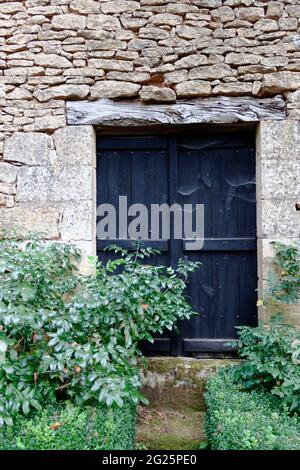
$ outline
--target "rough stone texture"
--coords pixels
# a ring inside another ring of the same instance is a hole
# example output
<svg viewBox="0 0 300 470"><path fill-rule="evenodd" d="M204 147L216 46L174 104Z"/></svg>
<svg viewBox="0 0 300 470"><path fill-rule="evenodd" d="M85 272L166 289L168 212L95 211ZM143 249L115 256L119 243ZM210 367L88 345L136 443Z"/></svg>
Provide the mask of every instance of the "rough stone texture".
<svg viewBox="0 0 300 470"><path fill-rule="evenodd" d="M57 160L63 164L78 165L89 165L95 168L96 163L95 158L96 151L95 147L96 143L96 137L94 129L89 126L81 126L75 127L69 126L55 132L53 137L56 151Z"/></svg>
<svg viewBox="0 0 300 470"><path fill-rule="evenodd" d="M194 406L198 409L205 409L204 399L203 395L207 379L215 373L218 367L235 364L239 361L233 360L222 360L202 359L165 357L153 357L149 359L147 369L142 369L143 393L151 402L162 403L174 406L179 399L181 404L185 404L190 406Z"/></svg>
<svg viewBox="0 0 300 470"><path fill-rule="evenodd" d="M4 159L5 161L22 163L26 165L47 165L50 161L50 147L51 143L50 139L46 134L32 133L26 133L20 132L15 134L6 141L4 149Z"/></svg>
<svg viewBox="0 0 300 470"><path fill-rule="evenodd" d="M89 93L90 89L87 85L61 85L56 87L52 87L45 90L38 90L34 92L34 96L38 101L43 102L49 101L52 99L62 99L66 100L73 99L82 99L87 97Z"/></svg>
<svg viewBox="0 0 300 470"><path fill-rule="evenodd" d="M133 98L157 102L173 102L186 96L197 97L210 95L270 97L280 93L286 99L288 113L291 119L300 120L300 102L291 95L300 88L300 48L299 31L300 17L298 0L269 1L251 0L240 1L232 0L180 0L118 1L74 0L21 0L0 3L0 160L5 142L15 131L52 133L65 126L65 101L102 98L123 99ZM187 82L187 92L183 92L182 82Z"/></svg>
<svg viewBox="0 0 300 470"><path fill-rule="evenodd" d="M58 239L59 237L58 225L59 217L59 212L57 209L49 207L27 207L21 206L8 209L0 208L0 233L4 231L8 231L15 229L18 234L25 236L27 235L29 231L40 232L44 232L46 239Z"/></svg>
<svg viewBox="0 0 300 470"><path fill-rule="evenodd" d="M68 241L73 240L74 242L78 240L92 240L94 235L93 230L94 221L93 218L94 213L93 210L93 200L87 200L74 203L71 203L63 208L61 221L60 226L60 231L61 237L63 241Z"/></svg>
<svg viewBox="0 0 300 470"><path fill-rule="evenodd" d="M299 236L299 213L295 209L295 202L299 202L300 120L300 0L267 1L263 0L117 0L113 1L83 0L28 0L0 1L0 228L21 224L25 229L46 231L49 238L74 241L90 254L95 254L94 232L95 178L95 134L91 127L68 127L66 119L66 101L105 98L116 100L140 100L146 103L173 103L182 99L200 99L205 96L248 96L266 98L281 94L287 104L288 122L262 122L260 128L258 170L258 232L261 239L289 237L296 240Z"/></svg>
<svg viewBox="0 0 300 470"><path fill-rule="evenodd" d="M170 88L163 88L155 86L143 86L139 94L140 98L145 102L172 102L176 101L176 95L174 91Z"/></svg>
<svg viewBox="0 0 300 470"><path fill-rule="evenodd" d="M296 210L296 204L300 199L300 121L292 121L274 122L268 121L260 123L257 142L258 153L257 166L258 181L257 182L258 238L259 257L261 261L258 267L260 283L260 289L262 289L273 267L271 260L274 254L270 241L279 241L286 243L299 244L300 234L300 212ZM286 320L300 325L300 304L284 308ZM272 310L263 308L260 317L266 321L270 318Z"/></svg>
<svg viewBox="0 0 300 470"><path fill-rule="evenodd" d="M17 201L22 202L37 202L44 203L48 202L75 201L79 201L93 198L91 183L92 180L91 169L88 165L56 165L45 167L24 167L19 170L17 188Z"/></svg>
<svg viewBox="0 0 300 470"><path fill-rule="evenodd" d="M106 81L98 82L92 87L91 92L91 99L104 98L119 98L132 97L137 96L139 90L140 90L141 86L137 84L123 81L109 80L111 81Z"/></svg>
<svg viewBox="0 0 300 470"><path fill-rule="evenodd" d="M211 85L205 81L196 80L192 80L190 81L184 81L176 85L175 89L178 97L181 98L202 97L200 96L205 97L210 95L211 93Z"/></svg>

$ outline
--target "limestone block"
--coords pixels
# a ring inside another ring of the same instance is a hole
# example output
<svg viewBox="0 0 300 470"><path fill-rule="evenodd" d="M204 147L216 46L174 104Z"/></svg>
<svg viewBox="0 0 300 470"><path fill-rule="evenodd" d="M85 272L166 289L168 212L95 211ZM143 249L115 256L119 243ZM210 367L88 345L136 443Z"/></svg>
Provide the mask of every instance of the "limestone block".
<svg viewBox="0 0 300 470"><path fill-rule="evenodd" d="M300 5L287 5L286 8L286 10L290 17L294 17L299 19L300 17Z"/></svg>
<svg viewBox="0 0 300 470"><path fill-rule="evenodd" d="M110 31L115 31L121 29L121 25L119 19L110 15L96 14L98 15L89 15L87 19L87 28L89 29L96 30L100 30L102 29Z"/></svg>
<svg viewBox="0 0 300 470"><path fill-rule="evenodd" d="M12 184L0 182L0 193L2 193L8 195L12 195L16 194L16 188L15 184Z"/></svg>
<svg viewBox="0 0 300 470"><path fill-rule="evenodd" d="M198 26L198 23L196 23L196 26L191 26L187 25L177 26L176 29L176 34L181 38L185 40L195 39L206 38L211 34L211 30L210 29Z"/></svg>
<svg viewBox="0 0 300 470"><path fill-rule="evenodd" d="M221 6L222 6L222 0L198 0L197 2L197 6L201 8L217 8Z"/></svg>
<svg viewBox="0 0 300 470"><path fill-rule="evenodd" d="M269 1L267 10L266 15L267 18L272 18L277 19L281 17L283 10L284 5L280 2L276 1Z"/></svg>
<svg viewBox="0 0 300 470"><path fill-rule="evenodd" d="M75 13L85 14L96 13L100 12L100 5L98 1L92 0L73 0L70 5L70 8L71 12L77 12Z"/></svg>
<svg viewBox="0 0 300 470"><path fill-rule="evenodd" d="M194 54L182 58L174 63L176 69L197 67L201 65L205 65L209 62L206 56L202 54Z"/></svg>
<svg viewBox="0 0 300 470"><path fill-rule="evenodd" d="M123 81L111 80L105 81L100 81L95 84L91 89L91 99L104 98L116 98L133 97L137 95L141 87L141 85L133 83Z"/></svg>
<svg viewBox="0 0 300 470"><path fill-rule="evenodd" d="M184 3L176 2L178 3L171 3L166 6L166 12L169 13L177 15L184 15L187 13L196 12L197 14L198 10L196 6L195 6Z"/></svg>
<svg viewBox="0 0 300 470"><path fill-rule="evenodd" d="M231 7L227 6L223 6L211 11L211 16L213 21L221 23L226 23L224 22L232 21L235 19L235 15L234 11Z"/></svg>
<svg viewBox="0 0 300 470"><path fill-rule="evenodd" d="M140 3L136 1L126 0L113 0L115 1L101 2L101 11L105 14L112 14L126 12L132 12L136 11L140 9Z"/></svg>
<svg viewBox="0 0 300 470"><path fill-rule="evenodd" d="M13 135L13 136L6 140L4 148L4 161L16 162L28 165L47 165L50 161L50 147L51 143L50 139L47 135L38 133L24 133L20 132Z"/></svg>
<svg viewBox="0 0 300 470"><path fill-rule="evenodd" d="M228 64L237 65L242 66L240 65L257 64L260 62L261 58L260 56L255 54L241 53L236 53L232 52L232 53L227 54L225 58L225 62Z"/></svg>
<svg viewBox="0 0 300 470"><path fill-rule="evenodd" d="M283 199L300 198L300 160L283 160L269 159L267 160L262 160L261 169L261 196L265 199ZM299 225L300 223L300 213L299 215Z"/></svg>
<svg viewBox="0 0 300 470"><path fill-rule="evenodd" d="M136 31L143 27L143 26L147 25L148 21L147 19L143 18L121 17L121 22L124 28L126 29L130 29L134 31ZM160 38L163 39L163 38L164 37Z"/></svg>
<svg viewBox="0 0 300 470"><path fill-rule="evenodd" d="M128 44L128 49L131 50L142 51L146 48L157 47L157 45L156 41L148 39L132 39Z"/></svg>
<svg viewBox="0 0 300 470"><path fill-rule="evenodd" d="M88 40L87 42L87 46L89 51L99 50L104 51L111 51L122 50L126 49L126 45L127 44L122 41L113 39L106 39L102 40Z"/></svg>
<svg viewBox="0 0 300 470"><path fill-rule="evenodd" d="M154 86L143 86L139 94L139 95L142 100L142 101L149 102L175 102L176 100L176 95L174 91L170 88Z"/></svg>
<svg viewBox="0 0 300 470"><path fill-rule="evenodd" d="M73 66L72 63L67 58L57 54L48 54L40 53L35 56L35 64L40 66L54 68L68 68Z"/></svg>
<svg viewBox="0 0 300 470"><path fill-rule="evenodd" d="M12 92L7 94L6 98L10 100L30 100L32 99L32 95L28 90L24 88L18 87L19 88L15 88Z"/></svg>
<svg viewBox="0 0 300 470"><path fill-rule="evenodd" d="M23 2L9 2L5 1L4 3L0 4L0 14L13 14L25 10L25 5L24 7Z"/></svg>
<svg viewBox="0 0 300 470"><path fill-rule="evenodd" d="M300 88L300 72L296 72L282 71L283 72L278 72L266 74L263 79L263 87L264 91L275 93L280 93L286 91L294 91Z"/></svg>
<svg viewBox="0 0 300 470"><path fill-rule="evenodd" d="M15 199L13 195L5 195L5 200L6 206L7 208L11 208L15 206Z"/></svg>
<svg viewBox="0 0 300 470"><path fill-rule="evenodd" d="M93 209L93 200L88 200L86 201L79 201L75 203L71 203L66 206L62 209L62 215L60 225L60 231L61 237L63 241L76 240L91 240L94 238L95 234L94 226L95 222L95 215Z"/></svg>
<svg viewBox="0 0 300 470"><path fill-rule="evenodd" d="M146 72L124 72L112 71L107 74L107 79L110 80L114 80L130 82L135 83L142 83L147 82L150 78L150 73Z"/></svg>
<svg viewBox="0 0 300 470"><path fill-rule="evenodd" d="M94 128L91 126L68 126L56 131L53 136L58 161L62 163L74 165L90 165L95 168L96 142L96 138Z"/></svg>
<svg viewBox="0 0 300 470"><path fill-rule="evenodd" d="M259 228L259 236L266 238L300 238L300 212L295 210L296 199L287 199L283 200L273 199L267 199L260 202L259 214L261 222L261 231Z"/></svg>
<svg viewBox="0 0 300 470"><path fill-rule="evenodd" d="M280 18L279 20L279 24L280 30L289 31L293 31L297 30L298 25L298 21L297 18Z"/></svg>
<svg viewBox="0 0 300 470"><path fill-rule="evenodd" d="M190 98L199 96L206 97L210 95L211 93L211 86L209 82L200 80L191 80L189 81L184 81L180 83L177 84L175 88L176 92L178 98Z"/></svg>
<svg viewBox="0 0 300 470"><path fill-rule="evenodd" d="M29 7L26 12L30 15L43 15L47 17L51 17L57 14L61 14L62 12L61 8L57 6L53 6L47 5L43 6L38 6ZM40 2L31 2L34 3L42 3ZM45 3L47 2L42 2Z"/></svg>
<svg viewBox="0 0 300 470"><path fill-rule="evenodd" d="M19 235L26 236L30 232L39 232L45 234L45 239L55 239L59 237L58 227L59 213L58 209L47 207L30 207L21 206L8 209L0 207L0 233L7 232L15 230Z"/></svg>
<svg viewBox="0 0 300 470"><path fill-rule="evenodd" d="M149 19L149 23L157 26L164 25L175 26L181 24L183 20L181 16L172 14L170 13L163 13L161 14L157 14L153 16Z"/></svg>
<svg viewBox="0 0 300 470"><path fill-rule="evenodd" d="M237 75L236 70L231 68L230 65L226 64L219 63L217 64L195 68L191 69L189 73L189 80L199 79L208 80L221 79L225 77L233 76Z"/></svg>
<svg viewBox="0 0 300 470"><path fill-rule="evenodd" d="M49 115L51 116L46 115L45 116L39 117L35 119L35 122L34 127L35 131L48 132L52 132L66 125L66 119L65 115Z"/></svg>
<svg viewBox="0 0 300 470"><path fill-rule="evenodd" d="M278 22L276 20L270 19L259 19L254 25L254 29L263 32L268 32L277 31L279 28Z"/></svg>
<svg viewBox="0 0 300 470"><path fill-rule="evenodd" d="M264 121L260 123L260 127L257 144L259 154L261 159L279 159L283 160L300 159L300 121L285 120L287 121Z"/></svg>
<svg viewBox="0 0 300 470"><path fill-rule="evenodd" d="M38 167L24 167L20 169L18 177L17 192L17 200L21 202L47 202L79 201L93 198L93 187L92 168L87 165L56 165L58 166Z"/></svg>
<svg viewBox="0 0 300 470"><path fill-rule="evenodd" d="M289 103L300 103L300 89L296 91L288 93L287 98Z"/></svg>
<svg viewBox="0 0 300 470"><path fill-rule="evenodd" d="M188 71L184 69L180 69L182 70L178 70L171 72L165 74L164 77L165 82L167 85L180 83L180 82L188 80Z"/></svg>
<svg viewBox="0 0 300 470"><path fill-rule="evenodd" d="M248 21L253 23L259 20L264 17L265 13L263 7L242 7L238 9L238 11L237 15L240 20L243 20Z"/></svg>
<svg viewBox="0 0 300 470"><path fill-rule="evenodd" d="M121 60L98 59L91 59L90 58L89 63L90 66L109 71L115 71L132 72L133 70L133 63L129 61Z"/></svg>
<svg viewBox="0 0 300 470"><path fill-rule="evenodd" d="M11 184L16 182L17 175L18 171L18 167L14 165L4 162L0 162L0 182L3 183Z"/></svg>
<svg viewBox="0 0 300 470"><path fill-rule="evenodd" d="M274 56L272 57L263 57L261 60L261 64L268 67L281 67L286 65L290 62L289 61L288 57L280 56Z"/></svg>
<svg viewBox="0 0 300 470"><path fill-rule="evenodd" d="M52 21L52 25L53 29L58 30L78 30L85 29L86 25L86 17L81 15L70 13L68 14L58 15L53 17Z"/></svg>
<svg viewBox="0 0 300 470"><path fill-rule="evenodd" d="M86 98L89 93L89 85L77 85L67 84L65 85L54 86L50 88L35 91L33 95L37 100L41 102L45 102L54 99L60 99L64 100L75 99L82 99Z"/></svg>
<svg viewBox="0 0 300 470"><path fill-rule="evenodd" d="M215 95L236 96L251 95L252 91L252 83L233 82L232 83L228 83L220 84L213 88L212 93Z"/></svg>

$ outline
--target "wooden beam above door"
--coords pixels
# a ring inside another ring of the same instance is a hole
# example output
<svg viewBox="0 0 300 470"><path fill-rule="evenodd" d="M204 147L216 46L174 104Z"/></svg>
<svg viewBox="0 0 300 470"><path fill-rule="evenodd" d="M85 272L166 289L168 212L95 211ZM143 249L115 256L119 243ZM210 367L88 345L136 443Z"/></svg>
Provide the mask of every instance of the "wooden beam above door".
<svg viewBox="0 0 300 470"><path fill-rule="evenodd" d="M237 97L216 97L177 102L176 104L144 104L138 101L115 101L107 99L102 99L95 101L73 101L67 102L67 119L69 125L89 125L111 127L142 127L146 126L211 123L220 124L229 124L241 122L257 122L267 120L286 120L286 105L282 96L278 95L271 98Z"/></svg>

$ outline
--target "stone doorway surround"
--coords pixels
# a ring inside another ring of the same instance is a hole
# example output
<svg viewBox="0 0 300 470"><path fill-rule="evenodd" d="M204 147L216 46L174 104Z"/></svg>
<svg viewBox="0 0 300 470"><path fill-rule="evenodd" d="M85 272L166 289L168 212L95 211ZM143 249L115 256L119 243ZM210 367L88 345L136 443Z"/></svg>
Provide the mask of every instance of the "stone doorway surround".
<svg viewBox="0 0 300 470"><path fill-rule="evenodd" d="M9 229L17 226L25 233L29 231L43 231L47 239L74 243L87 255L96 255L96 133L95 128L108 129L115 132L130 125L130 116L122 117L122 110L129 110L126 102L110 102L115 110L115 115L103 113L102 118L93 115L93 119L74 120L77 104L81 106L86 102L72 102L68 104L67 116L69 125L54 132L51 136L36 132L16 133L6 141L4 151L3 172L7 163L7 176L11 190L16 198L16 205L11 208L0 208L0 228ZM217 120L218 124L234 125L238 122L247 121L257 126L257 220L259 289L263 287L270 265L269 258L272 254L270 241L299 242L300 234L300 212L295 209L300 199L300 121L286 119L285 114L279 105L273 113L265 113L261 116L250 107L242 109L237 116L234 112L229 120L227 114ZM288 311L287 318L293 322L300 323L299 305ZM151 133L151 126L158 124L144 119L135 120L133 129L146 124ZM190 113L182 112L181 124L191 123ZM214 122L215 117L210 120L196 119L200 126L204 122ZM88 265L85 261L82 267L83 271L88 270ZM89 102L94 109L97 102ZM159 112L163 105L156 105ZM232 107L234 99L230 98ZM265 319L263 312L260 317Z"/></svg>

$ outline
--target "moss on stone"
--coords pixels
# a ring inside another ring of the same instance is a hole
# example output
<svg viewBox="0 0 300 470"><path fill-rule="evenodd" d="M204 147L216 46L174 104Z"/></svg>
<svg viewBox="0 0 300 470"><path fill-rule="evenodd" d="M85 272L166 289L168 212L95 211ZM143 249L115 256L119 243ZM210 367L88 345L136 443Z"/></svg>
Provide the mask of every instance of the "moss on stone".
<svg viewBox="0 0 300 470"><path fill-rule="evenodd" d="M177 405L178 401L183 405L185 404L198 411L205 409L203 394L207 378L213 374L218 367L224 366L237 362L233 360L216 359L201 359L168 357L154 357L148 359L148 367L142 370L144 386L143 392L151 403L162 403L170 405L174 404Z"/></svg>
<svg viewBox="0 0 300 470"><path fill-rule="evenodd" d="M141 407L139 415L137 441L150 450L193 450L198 449L201 443L205 442L205 436L202 425L204 413L195 411L187 406L182 406L178 403L176 411L171 407L165 405L159 406Z"/></svg>

